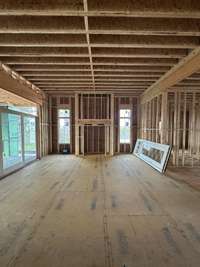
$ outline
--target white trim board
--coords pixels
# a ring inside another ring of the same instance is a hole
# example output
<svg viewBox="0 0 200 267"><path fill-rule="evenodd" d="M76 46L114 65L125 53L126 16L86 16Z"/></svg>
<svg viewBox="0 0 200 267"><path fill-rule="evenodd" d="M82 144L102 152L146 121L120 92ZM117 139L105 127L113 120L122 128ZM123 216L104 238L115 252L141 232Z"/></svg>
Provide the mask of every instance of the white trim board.
<svg viewBox="0 0 200 267"><path fill-rule="evenodd" d="M168 145L157 143L142 139L137 139L133 154L144 161L155 169L162 173L165 171L167 164L171 151L171 147L172 146Z"/></svg>

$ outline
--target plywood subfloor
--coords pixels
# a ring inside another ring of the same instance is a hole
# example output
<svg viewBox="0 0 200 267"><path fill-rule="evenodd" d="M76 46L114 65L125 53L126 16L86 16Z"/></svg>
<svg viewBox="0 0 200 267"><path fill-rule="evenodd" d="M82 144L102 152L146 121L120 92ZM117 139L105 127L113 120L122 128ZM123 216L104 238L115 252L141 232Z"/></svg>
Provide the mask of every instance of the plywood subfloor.
<svg viewBox="0 0 200 267"><path fill-rule="evenodd" d="M175 167L170 166L167 170L167 175L168 175L178 181L183 182L189 185L195 189L200 191L200 167Z"/></svg>
<svg viewBox="0 0 200 267"><path fill-rule="evenodd" d="M0 266L5 267L88 267L164 267L169 266L200 267L200 193L188 186L161 175L132 155L125 155L108 158L101 156L92 156L84 158L78 158L74 156L55 155L47 157L8 177L0 182Z"/></svg>

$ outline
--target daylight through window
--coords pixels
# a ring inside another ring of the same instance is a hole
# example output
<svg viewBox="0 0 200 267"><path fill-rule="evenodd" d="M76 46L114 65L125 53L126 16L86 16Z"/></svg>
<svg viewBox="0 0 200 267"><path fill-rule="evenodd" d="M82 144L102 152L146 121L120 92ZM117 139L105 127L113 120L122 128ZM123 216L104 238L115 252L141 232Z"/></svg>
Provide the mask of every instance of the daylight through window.
<svg viewBox="0 0 200 267"><path fill-rule="evenodd" d="M123 144L130 144L130 130L131 114L131 110L129 109L120 109L120 143Z"/></svg>
<svg viewBox="0 0 200 267"><path fill-rule="evenodd" d="M59 144L70 144L70 110L68 109L59 109L58 112L58 121L59 139Z"/></svg>

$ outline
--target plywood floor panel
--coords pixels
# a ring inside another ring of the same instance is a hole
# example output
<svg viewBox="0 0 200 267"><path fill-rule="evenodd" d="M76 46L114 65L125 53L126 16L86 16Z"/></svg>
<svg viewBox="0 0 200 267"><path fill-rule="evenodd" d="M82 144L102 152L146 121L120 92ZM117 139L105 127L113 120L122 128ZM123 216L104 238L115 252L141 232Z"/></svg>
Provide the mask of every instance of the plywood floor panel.
<svg viewBox="0 0 200 267"><path fill-rule="evenodd" d="M90 156L83 158L79 158L72 155L56 155L47 157L8 177L0 182L0 266L11 267L64 267L68 266L79 267L176 267L200 267L200 193L188 186L173 180L166 176L160 174L132 155L122 155L113 157L95 156Z"/></svg>

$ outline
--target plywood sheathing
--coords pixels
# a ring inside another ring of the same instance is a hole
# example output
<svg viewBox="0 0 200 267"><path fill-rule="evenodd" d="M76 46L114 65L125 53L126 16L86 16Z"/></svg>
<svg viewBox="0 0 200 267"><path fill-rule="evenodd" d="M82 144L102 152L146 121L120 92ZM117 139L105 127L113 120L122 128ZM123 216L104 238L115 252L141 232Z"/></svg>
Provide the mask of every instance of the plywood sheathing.
<svg viewBox="0 0 200 267"><path fill-rule="evenodd" d="M79 158L72 155L51 155L1 181L0 193L1 197L0 210L5 222L0 225L1 247L0 265L27 266L43 266L80 266L84 267L93 266L103 267L140 266L147 266L151 267L160 266L166 267L171 266L183 266L198 267L200 260L199 230L200 226L199 201L199 193L193 189L158 173L145 163L131 155L124 155L113 157L91 157Z"/></svg>

